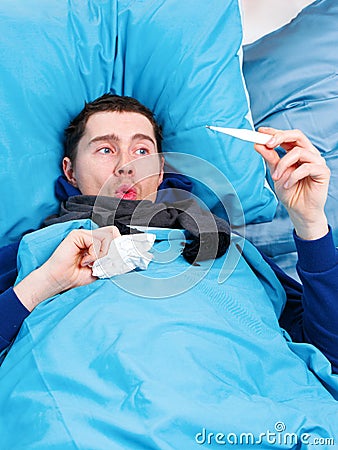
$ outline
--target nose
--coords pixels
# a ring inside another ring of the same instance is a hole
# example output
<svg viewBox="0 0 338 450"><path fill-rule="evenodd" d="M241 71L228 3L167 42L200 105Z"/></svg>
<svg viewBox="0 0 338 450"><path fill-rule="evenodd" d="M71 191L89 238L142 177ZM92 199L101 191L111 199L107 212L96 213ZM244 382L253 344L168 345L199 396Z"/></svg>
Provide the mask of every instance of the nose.
<svg viewBox="0 0 338 450"><path fill-rule="evenodd" d="M134 171L132 167L128 164L128 166L125 166L120 168L116 171L118 175L133 175L134 173Z"/></svg>
<svg viewBox="0 0 338 450"><path fill-rule="evenodd" d="M121 157L117 164L115 168L115 175L120 176L132 176L135 174L135 170L134 165L132 161L128 161L128 157Z"/></svg>

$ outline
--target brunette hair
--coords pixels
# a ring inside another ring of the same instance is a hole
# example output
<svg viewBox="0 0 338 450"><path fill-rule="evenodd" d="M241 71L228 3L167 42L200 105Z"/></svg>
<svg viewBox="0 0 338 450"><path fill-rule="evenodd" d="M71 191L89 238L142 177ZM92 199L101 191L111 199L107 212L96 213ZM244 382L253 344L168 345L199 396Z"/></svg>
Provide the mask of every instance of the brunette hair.
<svg viewBox="0 0 338 450"><path fill-rule="evenodd" d="M64 155L74 162L76 157L78 144L85 132L86 125L89 117L98 112L117 112L121 113L126 112L132 112L140 114L146 117L152 124L156 141L158 153L161 153L162 149L162 132L161 128L155 119L153 112L134 98L126 96L121 96L110 94L105 94L91 102L86 103L82 110L71 122L65 131L64 150Z"/></svg>

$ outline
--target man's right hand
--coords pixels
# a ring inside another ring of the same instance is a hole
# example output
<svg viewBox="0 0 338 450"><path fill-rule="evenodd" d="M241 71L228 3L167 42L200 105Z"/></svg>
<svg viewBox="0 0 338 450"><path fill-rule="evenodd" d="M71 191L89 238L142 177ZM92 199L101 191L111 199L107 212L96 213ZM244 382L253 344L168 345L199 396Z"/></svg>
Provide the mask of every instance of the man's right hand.
<svg viewBox="0 0 338 450"><path fill-rule="evenodd" d="M118 229L114 226L109 226L91 231L81 229L71 231L56 249L49 259L40 267L32 272L14 287L14 291L24 306L31 311L42 301L55 295L72 288L88 284L98 279L92 276L92 272L91 267L94 261L106 255L112 240L120 235Z"/></svg>

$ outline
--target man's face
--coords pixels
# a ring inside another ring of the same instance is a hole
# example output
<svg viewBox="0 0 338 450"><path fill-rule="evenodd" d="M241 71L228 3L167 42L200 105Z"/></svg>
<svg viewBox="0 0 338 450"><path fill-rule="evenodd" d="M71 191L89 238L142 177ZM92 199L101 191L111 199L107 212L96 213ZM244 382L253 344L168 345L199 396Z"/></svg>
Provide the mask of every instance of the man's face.
<svg viewBox="0 0 338 450"><path fill-rule="evenodd" d="M69 182L80 190L83 195L104 195L132 200L140 200L147 199L155 202L157 189L163 178L163 158L158 154L153 127L150 121L144 116L138 113L128 112L98 112L89 117L86 125L85 132L78 145L76 158L73 165L67 156L63 161L63 170Z"/></svg>

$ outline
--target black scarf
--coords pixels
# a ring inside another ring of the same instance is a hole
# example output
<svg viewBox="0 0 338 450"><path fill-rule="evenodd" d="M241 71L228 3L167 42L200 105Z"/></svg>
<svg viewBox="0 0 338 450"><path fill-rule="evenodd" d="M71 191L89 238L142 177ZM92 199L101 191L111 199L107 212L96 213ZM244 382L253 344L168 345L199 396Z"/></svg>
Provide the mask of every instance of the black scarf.
<svg viewBox="0 0 338 450"><path fill-rule="evenodd" d="M217 258L224 255L230 243L230 226L226 221L215 216L208 211L202 209L195 200L189 199L171 203L153 203L148 200L140 200L134 201L102 196L76 195L63 202L58 215L47 218L44 223L45 226L73 220L90 218L100 227L111 225L116 225L122 235L138 232L132 226L149 226L161 228L185 229L188 233L187 239L192 240L184 246L183 257L191 264L200 261Z"/></svg>

